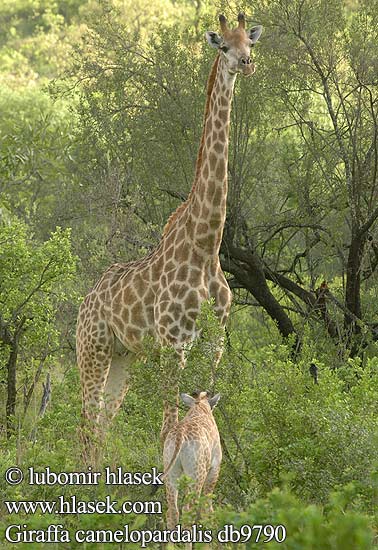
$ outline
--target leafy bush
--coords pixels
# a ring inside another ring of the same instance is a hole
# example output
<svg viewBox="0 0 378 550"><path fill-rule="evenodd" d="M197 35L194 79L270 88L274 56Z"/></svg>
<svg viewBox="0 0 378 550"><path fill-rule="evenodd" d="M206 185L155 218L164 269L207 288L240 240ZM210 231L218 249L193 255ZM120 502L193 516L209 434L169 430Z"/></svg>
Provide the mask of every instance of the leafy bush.
<svg viewBox="0 0 378 550"><path fill-rule="evenodd" d="M287 531L287 541L279 546L270 541L270 548L364 550L371 548L372 528L376 528L377 490L376 450L377 446L376 404L378 388L376 359L368 361L364 368L356 361L351 361L343 368L332 370L318 362L320 383L315 385L309 373L306 346L301 364L291 363L287 347L278 345L242 352L236 345L226 352L219 367L213 389L220 392L222 397L215 414L222 439L224 454L221 476L215 491L216 514L206 520L213 529L220 529L223 525L284 524ZM162 466L159 436L162 413L161 371L156 363L156 355L147 351L147 361L134 366L132 387L108 434L104 451L104 464L114 468L121 466L127 471L145 471ZM1 466L2 471L17 462L24 468L30 465L42 470L47 464L55 471L72 471L82 469L77 434L80 412L78 369L72 368L55 384L51 408L37 426L37 439L32 444L21 431L11 442L2 444L5 451ZM207 388L211 381L210 363L222 334L210 304L204 304L199 324L203 337L198 339L188 351L188 364L182 375L181 390L187 392L197 388ZM74 494L82 500L99 499L109 493L112 499L150 500L150 486L106 487L100 486L72 487L66 494ZM85 528L90 524L114 529L126 522L140 521L148 529L163 529L163 518L155 516L120 519L80 515L69 519L70 530ZM60 487L39 487L23 484L15 488L3 486L3 499L55 499ZM155 498L164 502L164 492L161 488ZM7 526L11 518L3 518L2 523Z"/></svg>
<svg viewBox="0 0 378 550"><path fill-rule="evenodd" d="M371 526L371 522L368 517L354 510L352 505L354 493L354 485L349 485L339 492L332 493L326 506L306 505L286 488L282 490L277 488L271 491L265 498L259 499L244 511L239 513L229 510L219 510L217 514L218 526L221 530L224 525L230 524L242 531L242 526L265 525L277 526L281 525L285 527L286 535L285 541L280 543L273 539L268 544L268 548L275 550L368 550L373 548L373 532ZM250 548L265 548L267 537L262 535L259 543L255 543L253 538L246 545L240 544L235 546ZM234 548L235 544L229 544L224 547ZM258 531L254 530L252 537L256 537Z"/></svg>

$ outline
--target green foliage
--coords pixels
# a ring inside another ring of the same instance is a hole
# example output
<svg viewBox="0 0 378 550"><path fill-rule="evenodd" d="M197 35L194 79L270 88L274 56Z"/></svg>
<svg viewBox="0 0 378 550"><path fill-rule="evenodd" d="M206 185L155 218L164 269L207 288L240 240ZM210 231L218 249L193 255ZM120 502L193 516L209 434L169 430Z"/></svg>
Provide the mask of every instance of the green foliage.
<svg viewBox="0 0 378 550"><path fill-rule="evenodd" d="M372 540L373 534L371 523L367 517L353 509L354 487L351 485L331 494L329 503L324 507L313 505L305 505L286 488L272 490L265 498L259 499L248 507L245 511L239 513L228 510L220 510L217 514L219 527L230 524L241 530L243 525L251 526L260 525L285 526L286 532L286 540L281 543L272 540L268 543L270 548L288 550L315 550L320 548L324 550L368 550L374 547ZM269 537L261 535L260 542L254 544L254 538L257 533L255 529L250 543L236 545L236 547L263 548L267 545L263 542ZM234 544L224 547L235 548Z"/></svg>
<svg viewBox="0 0 378 550"><path fill-rule="evenodd" d="M377 443L376 411L377 393L377 362L373 359L363 370L356 360L332 372L319 362L319 384L315 385L308 372L308 357L299 366L291 363L286 347L278 346L257 350L249 349L247 357L233 347L223 358L218 370L214 391L221 392L221 400L214 412L221 435L224 454L221 477L215 490L216 516L205 515L205 525L216 531L228 523L236 527L258 524L285 525L288 540L277 547L312 549L319 548L361 550L372 548L372 529L376 529L376 511L378 494L376 453ZM162 467L159 439L162 393L156 357L152 352L151 360L135 366L132 387L107 437L103 463L114 469L121 465L128 471L149 471L153 466ZM55 471L80 471L80 448L77 436L80 403L77 397L78 372L71 368L55 386L52 397L52 406L38 424L36 440L32 445L21 431L13 442L7 443L1 466L5 469L16 462L16 447L23 450L17 454L17 463L24 467L31 464L41 471L47 464ZM189 383L194 379L196 387L209 382L209 359L215 350L200 338L189 351L187 370L182 373L180 391L190 391ZM101 485L89 487L80 486L72 488L72 494L83 500L100 499L109 493L114 500L150 500L149 487L105 487ZM3 497L7 499L54 499L61 490L57 487L44 487L43 498L39 487L24 485L15 488L3 486ZM82 516L58 519L72 530L88 528L95 523L98 528L119 528L119 517ZM198 328L211 340L220 336L218 323L209 304L204 304ZM161 516L127 517L120 523L139 521L148 529L164 528ZM44 525L37 515L32 521L33 526ZM164 495L161 489L155 498L164 501ZM3 519L4 525L10 522L9 517Z"/></svg>
<svg viewBox="0 0 378 550"><path fill-rule="evenodd" d="M1 204L6 206L33 226L39 237L45 238L55 227L50 221L55 209L58 209L59 200L66 190L73 176L68 172L68 165L72 162L74 153L73 137L71 128L72 118L69 114L67 105L62 101L53 104L49 97L39 90L16 92L4 86L0 91L0 107L3 115L0 126L1 151L2 195Z"/></svg>
<svg viewBox="0 0 378 550"><path fill-rule="evenodd" d="M58 2L47 0L3 0L1 7L0 38L0 57L1 63L0 82L4 82L13 88L24 87L31 87L36 84L44 83L54 77L66 67L71 53L71 41L77 39L80 34L80 26L71 25L73 19L77 18L80 7L87 4L87 0L62 0Z"/></svg>
<svg viewBox="0 0 378 550"><path fill-rule="evenodd" d="M63 231L59 228L51 235L50 239L39 245L29 239L27 227L16 220L9 225L0 225L0 240L1 244L0 255L0 300L2 307L2 318L12 331L13 326L23 315L26 319L25 329L28 341L26 346L32 346L36 342L43 346L49 337L53 338L52 327L58 305L66 299L75 273L75 259L72 255L69 230Z"/></svg>
<svg viewBox="0 0 378 550"><path fill-rule="evenodd" d="M1 378L4 383L11 376L8 364L12 353L16 353L18 357L14 376L18 375L18 383L24 386L25 411L30 401L28 395L32 395L37 374L45 361L57 356L60 343L60 331L56 323L57 313L67 299L74 299L73 283L76 267L76 259L71 252L70 231L57 228L45 242L37 243L30 237L28 227L17 220L13 219L8 223L0 223L0 325L1 329L0 352Z"/></svg>

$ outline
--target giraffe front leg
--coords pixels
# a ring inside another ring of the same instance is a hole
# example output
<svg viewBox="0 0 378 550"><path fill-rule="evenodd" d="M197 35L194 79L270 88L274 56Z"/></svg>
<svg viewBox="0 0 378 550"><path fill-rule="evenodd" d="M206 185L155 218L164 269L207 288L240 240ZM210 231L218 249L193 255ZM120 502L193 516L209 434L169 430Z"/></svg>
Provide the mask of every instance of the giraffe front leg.
<svg viewBox="0 0 378 550"><path fill-rule="evenodd" d="M86 341L86 345L78 347L78 364L80 371L82 394L82 415L81 426L79 430L79 437L81 441L83 462L88 466L90 465L96 467L99 463L101 453L103 438L103 431L101 428L101 413L103 406L103 396L105 385L107 379L111 361L111 346L109 345L99 349L99 346L91 346Z"/></svg>
<svg viewBox="0 0 378 550"><path fill-rule="evenodd" d="M210 294L215 302L215 312L220 324L224 331L224 333L217 343L212 365L211 378L211 388L214 392L216 383L217 371L218 366L223 354L226 336L226 325L230 310L232 301L232 294L230 290L226 279L219 265L210 283Z"/></svg>
<svg viewBox="0 0 378 550"><path fill-rule="evenodd" d="M97 468L100 461L100 457L103 441L103 434L100 428L99 420L101 409L101 399L84 390L83 393L83 402L81 420L81 424L79 430L79 436L81 447L82 460L85 465Z"/></svg>
<svg viewBox="0 0 378 550"><path fill-rule="evenodd" d="M178 385L175 388L175 393L170 396L165 398L163 404L163 418L162 427L160 433L160 438L161 444L163 447L166 437L170 430L178 421L178 414L179 396Z"/></svg>
<svg viewBox="0 0 378 550"><path fill-rule="evenodd" d="M160 436L161 444L163 445L167 435L171 428L177 424L178 420L179 394L179 387L181 371L185 363L183 350L178 351L174 348L170 348L165 350L161 355L162 383L162 390L164 398L163 407L163 421Z"/></svg>

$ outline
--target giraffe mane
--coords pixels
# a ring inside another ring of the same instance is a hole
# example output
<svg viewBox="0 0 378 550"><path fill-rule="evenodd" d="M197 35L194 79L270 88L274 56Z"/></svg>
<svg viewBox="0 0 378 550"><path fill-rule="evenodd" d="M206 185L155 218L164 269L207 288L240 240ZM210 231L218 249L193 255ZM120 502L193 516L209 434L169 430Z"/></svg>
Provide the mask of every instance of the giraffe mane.
<svg viewBox="0 0 378 550"><path fill-rule="evenodd" d="M219 53L215 59L212 67L210 73L207 84L207 91L205 108L203 120L203 129L199 148L197 156L194 181L190 192L186 200L181 204L177 208L169 217L164 227L162 236L165 236L168 232L175 221L185 209L196 187L197 182L199 178L202 165L204 144L205 140L205 126L210 108L210 100L217 72L219 60Z"/></svg>

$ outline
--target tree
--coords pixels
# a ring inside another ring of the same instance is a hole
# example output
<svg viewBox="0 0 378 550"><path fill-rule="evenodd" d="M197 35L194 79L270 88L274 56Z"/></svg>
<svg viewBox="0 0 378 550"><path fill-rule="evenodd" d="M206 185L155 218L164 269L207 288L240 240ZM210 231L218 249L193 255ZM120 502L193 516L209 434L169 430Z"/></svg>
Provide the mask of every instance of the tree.
<svg viewBox="0 0 378 550"><path fill-rule="evenodd" d="M371 319L369 310L363 311L361 300L361 285L363 280L367 285L377 266L376 230L378 189L377 174L378 150L377 134L378 94L376 71L378 60L376 44L377 18L375 7L369 2L362 2L357 9L350 9L340 0L311 2L302 0L295 2L275 2L263 5L258 15L267 28L262 45L262 65L265 74L260 85L265 107L258 102L262 112L271 117L270 124L259 124L250 132L248 116L240 117L241 135L249 136L249 143L256 145L257 135L266 128L265 137L279 159L257 158L261 169L248 170L248 152L242 159L237 172L241 212L230 218L223 249L223 264L235 277L235 285L247 288L278 323L282 334L291 330L286 318L286 324L270 311L274 303L267 305L258 294L259 285L266 288L265 278L271 280L292 299L300 299L305 305L303 312L294 304L300 315L308 316L310 307L323 320L330 335L338 340L343 337L352 346L351 336L361 332L361 323L371 331L376 319ZM258 230L256 224L256 203L251 209L250 184L245 176L248 172L261 178L256 190L266 186L271 195L269 202L271 213L264 207L265 218ZM344 305L332 295L327 285L320 286L319 278L342 279L342 288L336 288L343 296ZM336 304L344 319L345 335L326 311L330 303ZM322 306L319 302L319 295L326 299ZM275 190L270 179L274 178Z"/></svg>
<svg viewBox="0 0 378 550"><path fill-rule="evenodd" d="M17 398L17 376L20 372L19 358L27 371L34 359L51 356L57 348L59 340L59 332L56 326L55 319L59 308L68 295L75 271L75 259L71 252L69 231L56 230L46 242L38 243L31 239L26 225L12 218L11 222L0 224L0 353L1 365L7 385L6 422L8 436L13 432Z"/></svg>
<svg viewBox="0 0 378 550"><path fill-rule="evenodd" d="M363 278L367 290L373 286L372 275L377 266L376 209L376 91L372 68L377 63L374 42L375 15L367 3L352 11L339 0L311 2L304 0L292 3L278 2L262 3L254 18L265 26L265 34L255 54L258 65L256 76L246 82L239 82L234 102L229 161L229 193L227 225L222 246L222 266L231 274L230 285L234 288L236 301L258 305L273 319L282 336L301 335L303 323L321 322L331 338L349 349L362 324L370 335L375 322L369 309L361 306L361 282ZM110 12L106 12L100 24L95 25L77 60L74 72L80 79L82 93L79 110L84 140L89 144L88 152L95 161L86 176L89 192L115 196L104 215L104 224L116 257L134 257L153 247L169 214L187 194L191 184L202 119L204 85L210 64L210 53L199 45L195 32L178 35L177 28L161 27L146 44L137 32L129 29ZM112 215L113 230L109 225L109 211Z"/></svg>

